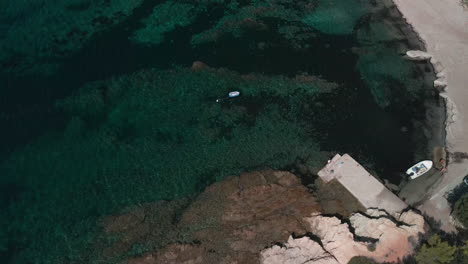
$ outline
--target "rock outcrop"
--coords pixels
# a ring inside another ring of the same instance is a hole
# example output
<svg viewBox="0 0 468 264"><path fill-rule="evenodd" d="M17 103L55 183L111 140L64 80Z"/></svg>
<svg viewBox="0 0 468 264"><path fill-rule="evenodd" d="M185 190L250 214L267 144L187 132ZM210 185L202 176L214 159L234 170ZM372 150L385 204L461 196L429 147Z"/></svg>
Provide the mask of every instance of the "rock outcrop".
<svg viewBox="0 0 468 264"><path fill-rule="evenodd" d="M324 250L320 244L307 237L295 239L291 236L285 244L281 245L274 245L272 248L262 251L261 256L261 263L276 264L288 264L303 263L326 264L339 264L339 262L329 253Z"/></svg>
<svg viewBox="0 0 468 264"><path fill-rule="evenodd" d="M424 220L421 216L411 211L391 216L383 210L369 209L364 213L354 213L343 219L333 216L322 215L317 198L302 185L299 178L288 172L267 170L234 176L210 186L192 202L163 202L144 205L121 215L109 217L103 221L105 234L121 238L110 245L104 243L100 245L103 257L114 260L123 255L141 255L129 258L121 263L136 264L152 264L161 263L174 264L223 263L227 264L236 263L248 264L261 263L267 264L292 263L344 264L356 256L365 256L380 262L394 262L413 252L413 247L419 242L418 234L424 232Z"/></svg>
<svg viewBox="0 0 468 264"><path fill-rule="evenodd" d="M428 61L428 59L433 66L434 70L437 75L437 79L434 82L434 88L435 88L440 91L444 91L447 86L447 81L445 72L443 72L444 68L440 61L436 59L430 54L426 52L418 50L410 50L406 52L406 56L409 60L420 61Z"/></svg>
<svg viewBox="0 0 468 264"><path fill-rule="evenodd" d="M447 86L447 80L444 78L439 78L434 81L434 88L438 89L440 91L444 91Z"/></svg>
<svg viewBox="0 0 468 264"><path fill-rule="evenodd" d="M306 263L302 260L321 260L316 263L337 263L346 264L352 258L356 256L364 256L379 262L397 262L406 256L412 254L414 249L419 244L419 234L424 233L425 222L422 216L412 211L404 212L396 219L381 210L369 209L366 214L356 213L351 216L348 224L336 217L330 217L317 214L307 218L311 232L320 240L320 244L305 237L299 240L290 238L283 247L275 246L262 251L262 263ZM304 245L310 246L310 251L303 250Z"/></svg>
<svg viewBox="0 0 468 264"><path fill-rule="evenodd" d="M442 73L444 69L444 68L441 62L433 57L430 60L430 61L434 68L435 73L438 74ZM438 75L437 77L439 77Z"/></svg>
<svg viewBox="0 0 468 264"><path fill-rule="evenodd" d="M293 234L304 234L309 231L304 217L320 212L320 208L315 198L301 183L299 178L288 172L268 170L264 171L242 174L211 185L178 217L173 216L179 220L172 227L164 226L164 230L156 231L159 222L166 222L156 217L151 217L148 211L146 217L140 213L135 217L133 213L114 217L105 221L106 225L105 230L112 230L113 235L118 228L125 234L121 236L135 244L150 244L153 249L161 246L147 242L152 240L156 241L161 238L141 235L138 226L144 226L149 233L156 233L160 236L165 232L172 234L173 240L159 250L149 252L141 257L133 258L123 262L128 264L185 263L240 263L247 264L260 263L260 253L264 248L269 247L278 242L285 242ZM119 219L130 225L126 226L114 224ZM132 224L140 219L139 225ZM134 218L138 219L134 221L126 221ZM134 232L139 235L128 235ZM154 223L146 223L153 219Z"/></svg>
<svg viewBox="0 0 468 264"><path fill-rule="evenodd" d="M439 170L446 168L447 164L446 159L447 161L447 154L445 150L445 147L439 146L438 146L433 149L433 151L432 160L435 168Z"/></svg>
<svg viewBox="0 0 468 264"><path fill-rule="evenodd" d="M424 220L422 216L412 211L402 213L398 218L394 219L384 212L376 210L368 210L368 216L360 213L355 214L349 219L354 230L355 235L376 240L375 245L375 250L371 252L365 252L361 255L372 258L378 262L395 262L412 253L419 241L419 234L424 234Z"/></svg>
<svg viewBox="0 0 468 264"><path fill-rule="evenodd" d="M434 82L434 88L441 92L446 90L447 84L447 79L446 72L444 72L444 68L441 62L436 59L433 56L430 60L430 62L433 66L437 78Z"/></svg>

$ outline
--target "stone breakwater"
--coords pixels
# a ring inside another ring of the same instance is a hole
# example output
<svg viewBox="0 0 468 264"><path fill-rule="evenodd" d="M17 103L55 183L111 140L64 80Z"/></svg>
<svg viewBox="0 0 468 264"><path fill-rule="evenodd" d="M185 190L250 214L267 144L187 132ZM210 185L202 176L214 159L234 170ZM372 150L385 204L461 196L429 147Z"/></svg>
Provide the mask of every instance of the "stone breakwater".
<svg viewBox="0 0 468 264"><path fill-rule="evenodd" d="M122 214L108 217L103 222L103 234L120 238L112 244L98 243L95 247L101 252L99 256L109 259L117 258L135 250L135 245L150 250L139 257L128 258L121 263L135 264L178 263L192 264L199 263L302 263L313 260L319 263L347 263L353 256L366 256L381 262L392 262L411 254L419 242L418 235L425 232L425 224L422 216L412 211L407 211L391 215L380 209L369 209L365 212L355 213L348 218L324 215L315 195L303 186L299 178L288 172L267 170L234 176L210 186L191 203L180 212L169 213L168 206L176 201L166 203L164 208L157 204L148 204Z"/></svg>

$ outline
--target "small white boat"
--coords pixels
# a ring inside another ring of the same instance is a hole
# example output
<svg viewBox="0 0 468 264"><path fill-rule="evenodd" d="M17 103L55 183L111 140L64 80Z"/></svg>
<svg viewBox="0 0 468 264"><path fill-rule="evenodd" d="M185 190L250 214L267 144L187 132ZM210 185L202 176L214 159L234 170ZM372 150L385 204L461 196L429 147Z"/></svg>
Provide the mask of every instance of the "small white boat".
<svg viewBox="0 0 468 264"><path fill-rule="evenodd" d="M231 93L230 91L227 98L222 98L216 99L216 102L220 102L226 99L231 98L237 97L241 94L240 93L239 91L232 91Z"/></svg>
<svg viewBox="0 0 468 264"><path fill-rule="evenodd" d="M407 170L406 173L411 179L415 179L419 177L427 172L432 168L433 164L433 162L429 160L424 160L414 165Z"/></svg>

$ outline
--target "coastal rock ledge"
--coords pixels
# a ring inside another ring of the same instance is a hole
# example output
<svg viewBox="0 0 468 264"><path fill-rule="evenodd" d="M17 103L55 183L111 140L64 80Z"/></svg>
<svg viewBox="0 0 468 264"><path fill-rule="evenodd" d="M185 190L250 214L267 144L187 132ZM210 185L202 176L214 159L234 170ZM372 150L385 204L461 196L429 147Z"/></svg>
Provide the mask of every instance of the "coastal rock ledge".
<svg viewBox="0 0 468 264"><path fill-rule="evenodd" d="M351 216L349 224L335 217L316 215L305 219L311 231L320 241L316 242L311 237L303 237L295 239L291 236L283 246L276 245L262 251L262 263L283 263L298 264L313 260L317 263L342 264L347 263L354 256L366 256L378 262L397 262L413 252L414 248L419 244L419 234L424 234L424 220L422 216L410 211L402 213L398 219L393 219L386 212L375 209L368 209L367 214L356 213Z"/></svg>
<svg viewBox="0 0 468 264"><path fill-rule="evenodd" d="M147 204L119 215L110 216L102 221L105 234L120 239L110 244L98 245L101 257L105 259L122 259L121 255L127 258L119 263L138 264L185 264L208 263L235 264L272 263L291 263L346 264L353 256L365 256L380 262L395 262L412 253L414 248L419 242L418 235L424 232L425 223L422 216L410 211L391 215L380 209L368 209L364 212L356 212L347 217L324 215L317 197L303 185L298 177L288 172L267 170L231 176L223 181L211 185L193 201L182 206L176 201ZM171 214L167 208L177 208ZM135 254L136 249L143 249L141 253Z"/></svg>

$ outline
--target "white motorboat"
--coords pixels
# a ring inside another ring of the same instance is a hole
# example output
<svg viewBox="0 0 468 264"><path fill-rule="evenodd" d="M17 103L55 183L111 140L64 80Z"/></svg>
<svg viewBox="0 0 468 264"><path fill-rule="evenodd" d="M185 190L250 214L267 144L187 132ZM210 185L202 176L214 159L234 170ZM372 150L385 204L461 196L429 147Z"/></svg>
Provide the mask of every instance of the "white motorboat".
<svg viewBox="0 0 468 264"><path fill-rule="evenodd" d="M222 98L216 99L216 102L220 102L226 99L237 97L241 94L240 93L239 91L233 91L229 92L229 93L227 98Z"/></svg>
<svg viewBox="0 0 468 264"><path fill-rule="evenodd" d="M414 165L407 170L406 173L410 178L411 179L415 179L421 176L427 172L432 168L433 164L433 162L429 160L424 160Z"/></svg>

